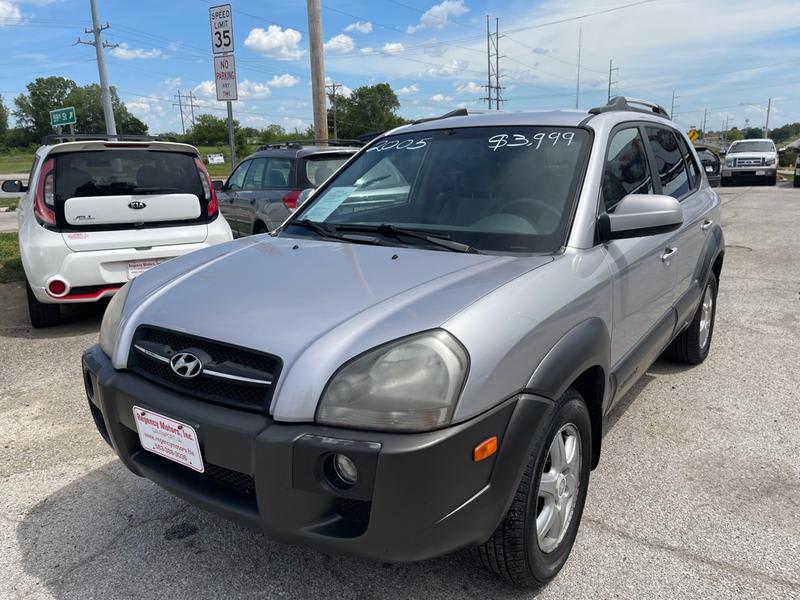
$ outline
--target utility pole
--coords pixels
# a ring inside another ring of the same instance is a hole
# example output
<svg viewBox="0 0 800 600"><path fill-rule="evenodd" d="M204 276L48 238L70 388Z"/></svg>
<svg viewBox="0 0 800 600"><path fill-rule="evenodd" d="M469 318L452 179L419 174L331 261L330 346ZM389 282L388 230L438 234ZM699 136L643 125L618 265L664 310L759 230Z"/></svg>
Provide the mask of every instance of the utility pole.
<svg viewBox="0 0 800 600"><path fill-rule="evenodd" d="M670 115L670 119L674 121L674 117L675 103L676 99L679 99L679 96L676 96L676 93L673 89L672 96Z"/></svg>
<svg viewBox="0 0 800 600"><path fill-rule="evenodd" d="M702 135L701 139L704 140L706 136L706 132L707 114L708 110L706 107L704 110L703 124L702 129Z"/></svg>
<svg viewBox="0 0 800 600"><path fill-rule="evenodd" d="M333 138L338 140L337 123L337 115L336 96L337 90L344 85L337 83L333 83L325 87L331 90L331 101L333 112Z"/></svg>
<svg viewBox="0 0 800 600"><path fill-rule="evenodd" d="M185 135L186 131L185 122L188 120L192 129L195 125L195 121L194 108L197 106L194 102L195 99L191 91L188 94L184 95L178 89L178 93L174 96L178 102L171 105L174 107L178 107L180 111L181 122L182 126L182 131ZM186 115L184 112L184 107L186 107Z"/></svg>
<svg viewBox="0 0 800 600"><path fill-rule="evenodd" d="M482 99L488 101L488 108L492 110L492 92L494 92L494 108L500 111L500 104L505 101L501 98L500 91L501 93L499 62L500 57L499 48L499 18L496 18L496 26L494 34L490 31L489 16L487 14L487 96Z"/></svg>
<svg viewBox="0 0 800 600"><path fill-rule="evenodd" d="M582 25L579 29L578 46L577 74L576 93L575 109L579 109L580 85L581 58L582 46Z"/></svg>
<svg viewBox="0 0 800 600"><path fill-rule="evenodd" d="M320 0L307 0L308 29L312 84L312 101L314 121L315 137L321 145L327 145L328 135L323 49L323 37L320 7Z"/></svg>
<svg viewBox="0 0 800 600"><path fill-rule="evenodd" d="M104 54L104 49L117 47L117 44L108 44L102 41L101 31L109 28L108 23L101 26L99 22L99 18L96 4L96 0L90 0L93 25L92 29L84 29L85 34L93 33L94 41L86 41L79 38L77 44L91 45L95 46L101 92L101 99L103 107L107 135L112 136L117 136L116 127L111 99L110 89L108 83L105 59Z"/></svg>
<svg viewBox="0 0 800 600"><path fill-rule="evenodd" d="M769 121L771 109L771 97L768 101L768 104L766 116L766 120L764 130L764 138L768 138L769 130Z"/></svg>
<svg viewBox="0 0 800 600"><path fill-rule="evenodd" d="M618 74L619 68L613 68L613 59L610 59L609 64L608 88L607 102L610 102L611 96L611 91L612 83L617 83L617 81L612 81L613 73L615 70Z"/></svg>

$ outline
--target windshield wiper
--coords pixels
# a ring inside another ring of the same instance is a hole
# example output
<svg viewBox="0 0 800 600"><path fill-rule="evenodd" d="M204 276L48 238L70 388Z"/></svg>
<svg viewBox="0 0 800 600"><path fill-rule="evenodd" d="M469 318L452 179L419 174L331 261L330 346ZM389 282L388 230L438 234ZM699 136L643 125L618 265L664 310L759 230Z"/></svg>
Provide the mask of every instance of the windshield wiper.
<svg viewBox="0 0 800 600"><path fill-rule="evenodd" d="M321 224L307 219L290 220L282 229L288 226L297 226L313 232L323 238L332 239L343 241L370 244L380 244L379 238L357 238L339 235Z"/></svg>
<svg viewBox="0 0 800 600"><path fill-rule="evenodd" d="M452 240L445 234L427 234L411 229L404 228L389 224L372 225L354 224L337 224L336 231L353 231L374 232L386 237L390 237L398 239L402 237L417 239L424 241L432 245L456 252L480 254L483 253L467 244Z"/></svg>

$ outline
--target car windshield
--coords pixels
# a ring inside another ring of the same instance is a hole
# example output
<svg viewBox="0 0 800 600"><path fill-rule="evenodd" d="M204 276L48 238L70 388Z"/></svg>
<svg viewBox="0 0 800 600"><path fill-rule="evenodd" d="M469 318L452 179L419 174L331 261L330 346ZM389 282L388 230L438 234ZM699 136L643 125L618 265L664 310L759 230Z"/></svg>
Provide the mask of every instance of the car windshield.
<svg viewBox="0 0 800 600"><path fill-rule="evenodd" d="M511 252L554 252L563 245L588 153L590 138L587 130L561 127L477 127L417 132L386 137L370 147L297 212L294 221L305 221L304 226L287 223L284 235L319 235L321 231L340 233L354 227L363 232L373 229L377 234L400 229L459 243L480 251ZM413 242L409 235L403 242ZM308 223L324 226L312 228Z"/></svg>
<svg viewBox="0 0 800 600"><path fill-rule="evenodd" d="M728 151L728 154L751 152L774 152L775 149L771 141L745 141L743 142L738 142L732 145Z"/></svg>

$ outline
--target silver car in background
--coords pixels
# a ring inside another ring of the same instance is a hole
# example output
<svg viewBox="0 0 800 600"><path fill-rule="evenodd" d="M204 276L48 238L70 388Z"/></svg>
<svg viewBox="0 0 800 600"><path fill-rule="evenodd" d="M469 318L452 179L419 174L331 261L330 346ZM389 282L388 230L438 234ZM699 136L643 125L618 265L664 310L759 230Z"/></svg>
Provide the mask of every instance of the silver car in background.
<svg viewBox="0 0 800 600"><path fill-rule="evenodd" d="M578 531L592 469L599 463L605 417L660 354L690 365L704 361L710 349L724 249L719 202L690 143L657 105L617 98L591 111L461 115L401 127L376 139L304 202L286 223L270 235L238 240L176 259L143 274L116 294L104 317L99 344L84 352L83 365L89 408L99 431L129 469L199 506L289 542L386 561L422 560L472 546L484 566L520 586L541 586L554 577L566 561Z"/></svg>

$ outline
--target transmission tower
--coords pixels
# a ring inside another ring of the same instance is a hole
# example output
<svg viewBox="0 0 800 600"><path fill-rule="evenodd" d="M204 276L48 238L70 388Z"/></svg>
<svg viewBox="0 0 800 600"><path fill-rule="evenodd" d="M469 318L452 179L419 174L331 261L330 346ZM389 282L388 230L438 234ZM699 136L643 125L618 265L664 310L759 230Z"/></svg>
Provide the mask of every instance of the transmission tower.
<svg viewBox="0 0 800 600"><path fill-rule="evenodd" d="M500 73L499 60L501 57L499 49L499 18L495 18L495 30L492 34L490 30L490 17L487 15L487 81L487 85L483 87L487 88L487 96L481 99L487 101L490 111L494 105L495 110L500 110L501 103L505 101L501 96L501 91L503 88L500 84Z"/></svg>
<svg viewBox="0 0 800 600"><path fill-rule="evenodd" d="M191 91L187 94L182 94L179 89L178 92L174 97L177 99L177 103L173 103L172 106L179 108L182 128L182 133L185 135L188 123L190 129L195 126L195 118L194 109L200 107L194 102L196 98Z"/></svg>

